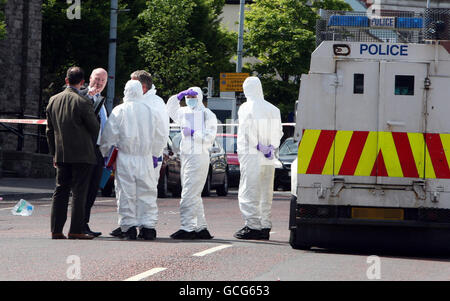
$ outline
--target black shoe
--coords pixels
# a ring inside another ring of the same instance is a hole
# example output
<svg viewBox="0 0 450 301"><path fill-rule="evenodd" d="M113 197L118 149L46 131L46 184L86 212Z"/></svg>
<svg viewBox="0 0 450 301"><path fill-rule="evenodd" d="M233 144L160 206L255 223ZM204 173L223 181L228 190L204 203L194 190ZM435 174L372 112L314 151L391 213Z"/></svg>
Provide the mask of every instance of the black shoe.
<svg viewBox="0 0 450 301"><path fill-rule="evenodd" d="M123 238L127 240L136 240L137 238L137 232L136 227L131 227L125 232L123 232Z"/></svg>
<svg viewBox="0 0 450 301"><path fill-rule="evenodd" d="M234 234L234 237L238 239L257 239L255 240L261 239L262 234L261 230L256 230L252 229L247 226L246 226Z"/></svg>
<svg viewBox="0 0 450 301"><path fill-rule="evenodd" d="M142 228L139 232L138 238L140 239L147 240L154 240L156 237L156 230L154 229L146 228Z"/></svg>
<svg viewBox="0 0 450 301"><path fill-rule="evenodd" d="M91 235L95 237L101 236L102 234L101 232L97 232L91 231L91 230L88 224L86 224L85 227L85 229L84 233L87 234Z"/></svg>
<svg viewBox="0 0 450 301"><path fill-rule="evenodd" d="M122 238L123 237L123 233L121 229L121 227L116 228L118 229L113 230L110 234L111 236L116 237Z"/></svg>
<svg viewBox="0 0 450 301"><path fill-rule="evenodd" d="M194 239L196 238L196 234L195 231L189 232L188 232L184 230L178 230L178 231L174 233L171 235L169 236L173 239Z"/></svg>
<svg viewBox="0 0 450 301"><path fill-rule="evenodd" d="M261 235L260 239L265 240L269 240L270 238L270 233L271 229L269 228L265 228L261 230Z"/></svg>
<svg viewBox="0 0 450 301"><path fill-rule="evenodd" d="M198 232L195 232L196 238L197 239L211 239L213 238L207 229L204 229Z"/></svg>

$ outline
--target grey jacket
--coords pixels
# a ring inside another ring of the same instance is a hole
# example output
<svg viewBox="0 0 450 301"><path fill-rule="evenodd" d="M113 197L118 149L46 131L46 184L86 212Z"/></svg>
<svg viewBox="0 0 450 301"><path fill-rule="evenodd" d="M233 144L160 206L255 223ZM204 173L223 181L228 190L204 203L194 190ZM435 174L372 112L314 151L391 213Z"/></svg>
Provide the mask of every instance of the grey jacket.
<svg viewBox="0 0 450 301"><path fill-rule="evenodd" d="M46 134L50 152L54 157L56 163L80 163L97 164L97 160L94 148L94 141L96 141L99 131L99 123L94 113L92 102L78 94L75 88L68 87L62 92L50 98L49 104L46 109L47 117L47 123Z"/></svg>

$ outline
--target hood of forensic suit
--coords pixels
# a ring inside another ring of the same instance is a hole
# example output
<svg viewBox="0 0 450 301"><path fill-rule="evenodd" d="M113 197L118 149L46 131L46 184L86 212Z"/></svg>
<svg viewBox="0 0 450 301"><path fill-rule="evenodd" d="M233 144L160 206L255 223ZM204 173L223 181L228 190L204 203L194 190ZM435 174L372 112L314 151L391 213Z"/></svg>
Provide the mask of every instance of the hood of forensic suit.
<svg viewBox="0 0 450 301"><path fill-rule="evenodd" d="M143 94L142 85L139 81L135 80L130 80L126 83L124 91L124 97L123 101L126 102L131 102L139 100L143 97Z"/></svg>
<svg viewBox="0 0 450 301"><path fill-rule="evenodd" d="M203 109L205 108L202 101L203 101L203 93L201 88L197 87L191 87L188 89L191 89L198 93L197 96L198 101L196 107L195 105L194 109Z"/></svg>
<svg viewBox="0 0 450 301"><path fill-rule="evenodd" d="M150 95L156 95L157 90L156 89L154 85L152 83L152 85L151 89L147 91L146 96L147 94Z"/></svg>
<svg viewBox="0 0 450 301"><path fill-rule="evenodd" d="M259 78L255 77L250 77L246 78L243 84L243 89L245 96L249 102L259 102L264 100L264 96L261 82Z"/></svg>

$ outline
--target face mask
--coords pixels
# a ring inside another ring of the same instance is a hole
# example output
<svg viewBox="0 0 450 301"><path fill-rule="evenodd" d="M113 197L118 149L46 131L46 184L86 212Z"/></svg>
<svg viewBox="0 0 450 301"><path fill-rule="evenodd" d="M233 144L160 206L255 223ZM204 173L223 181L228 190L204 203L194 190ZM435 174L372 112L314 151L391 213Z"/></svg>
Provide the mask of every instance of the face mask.
<svg viewBox="0 0 450 301"><path fill-rule="evenodd" d="M189 107L193 108L197 105L198 99L196 98L186 98L186 102Z"/></svg>

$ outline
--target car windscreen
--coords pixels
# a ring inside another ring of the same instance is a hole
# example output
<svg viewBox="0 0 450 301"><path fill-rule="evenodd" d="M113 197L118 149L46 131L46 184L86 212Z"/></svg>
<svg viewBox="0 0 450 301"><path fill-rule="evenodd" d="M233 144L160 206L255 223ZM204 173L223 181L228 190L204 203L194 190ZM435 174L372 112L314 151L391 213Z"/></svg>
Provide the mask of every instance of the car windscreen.
<svg viewBox="0 0 450 301"><path fill-rule="evenodd" d="M180 133L180 130L178 129L171 129L169 133L170 140L171 139L173 140L176 135Z"/></svg>
<svg viewBox="0 0 450 301"><path fill-rule="evenodd" d="M177 133L172 139L172 143L173 147L177 150L180 150L180 144L182 136L181 133Z"/></svg>
<svg viewBox="0 0 450 301"><path fill-rule="evenodd" d="M225 151L227 153L237 153L237 138L233 136L221 136L217 137L217 140Z"/></svg>
<svg viewBox="0 0 450 301"><path fill-rule="evenodd" d="M281 155L279 156L288 155L297 155L298 151L297 142L296 144L292 138L289 138L284 142L280 148L279 154Z"/></svg>

